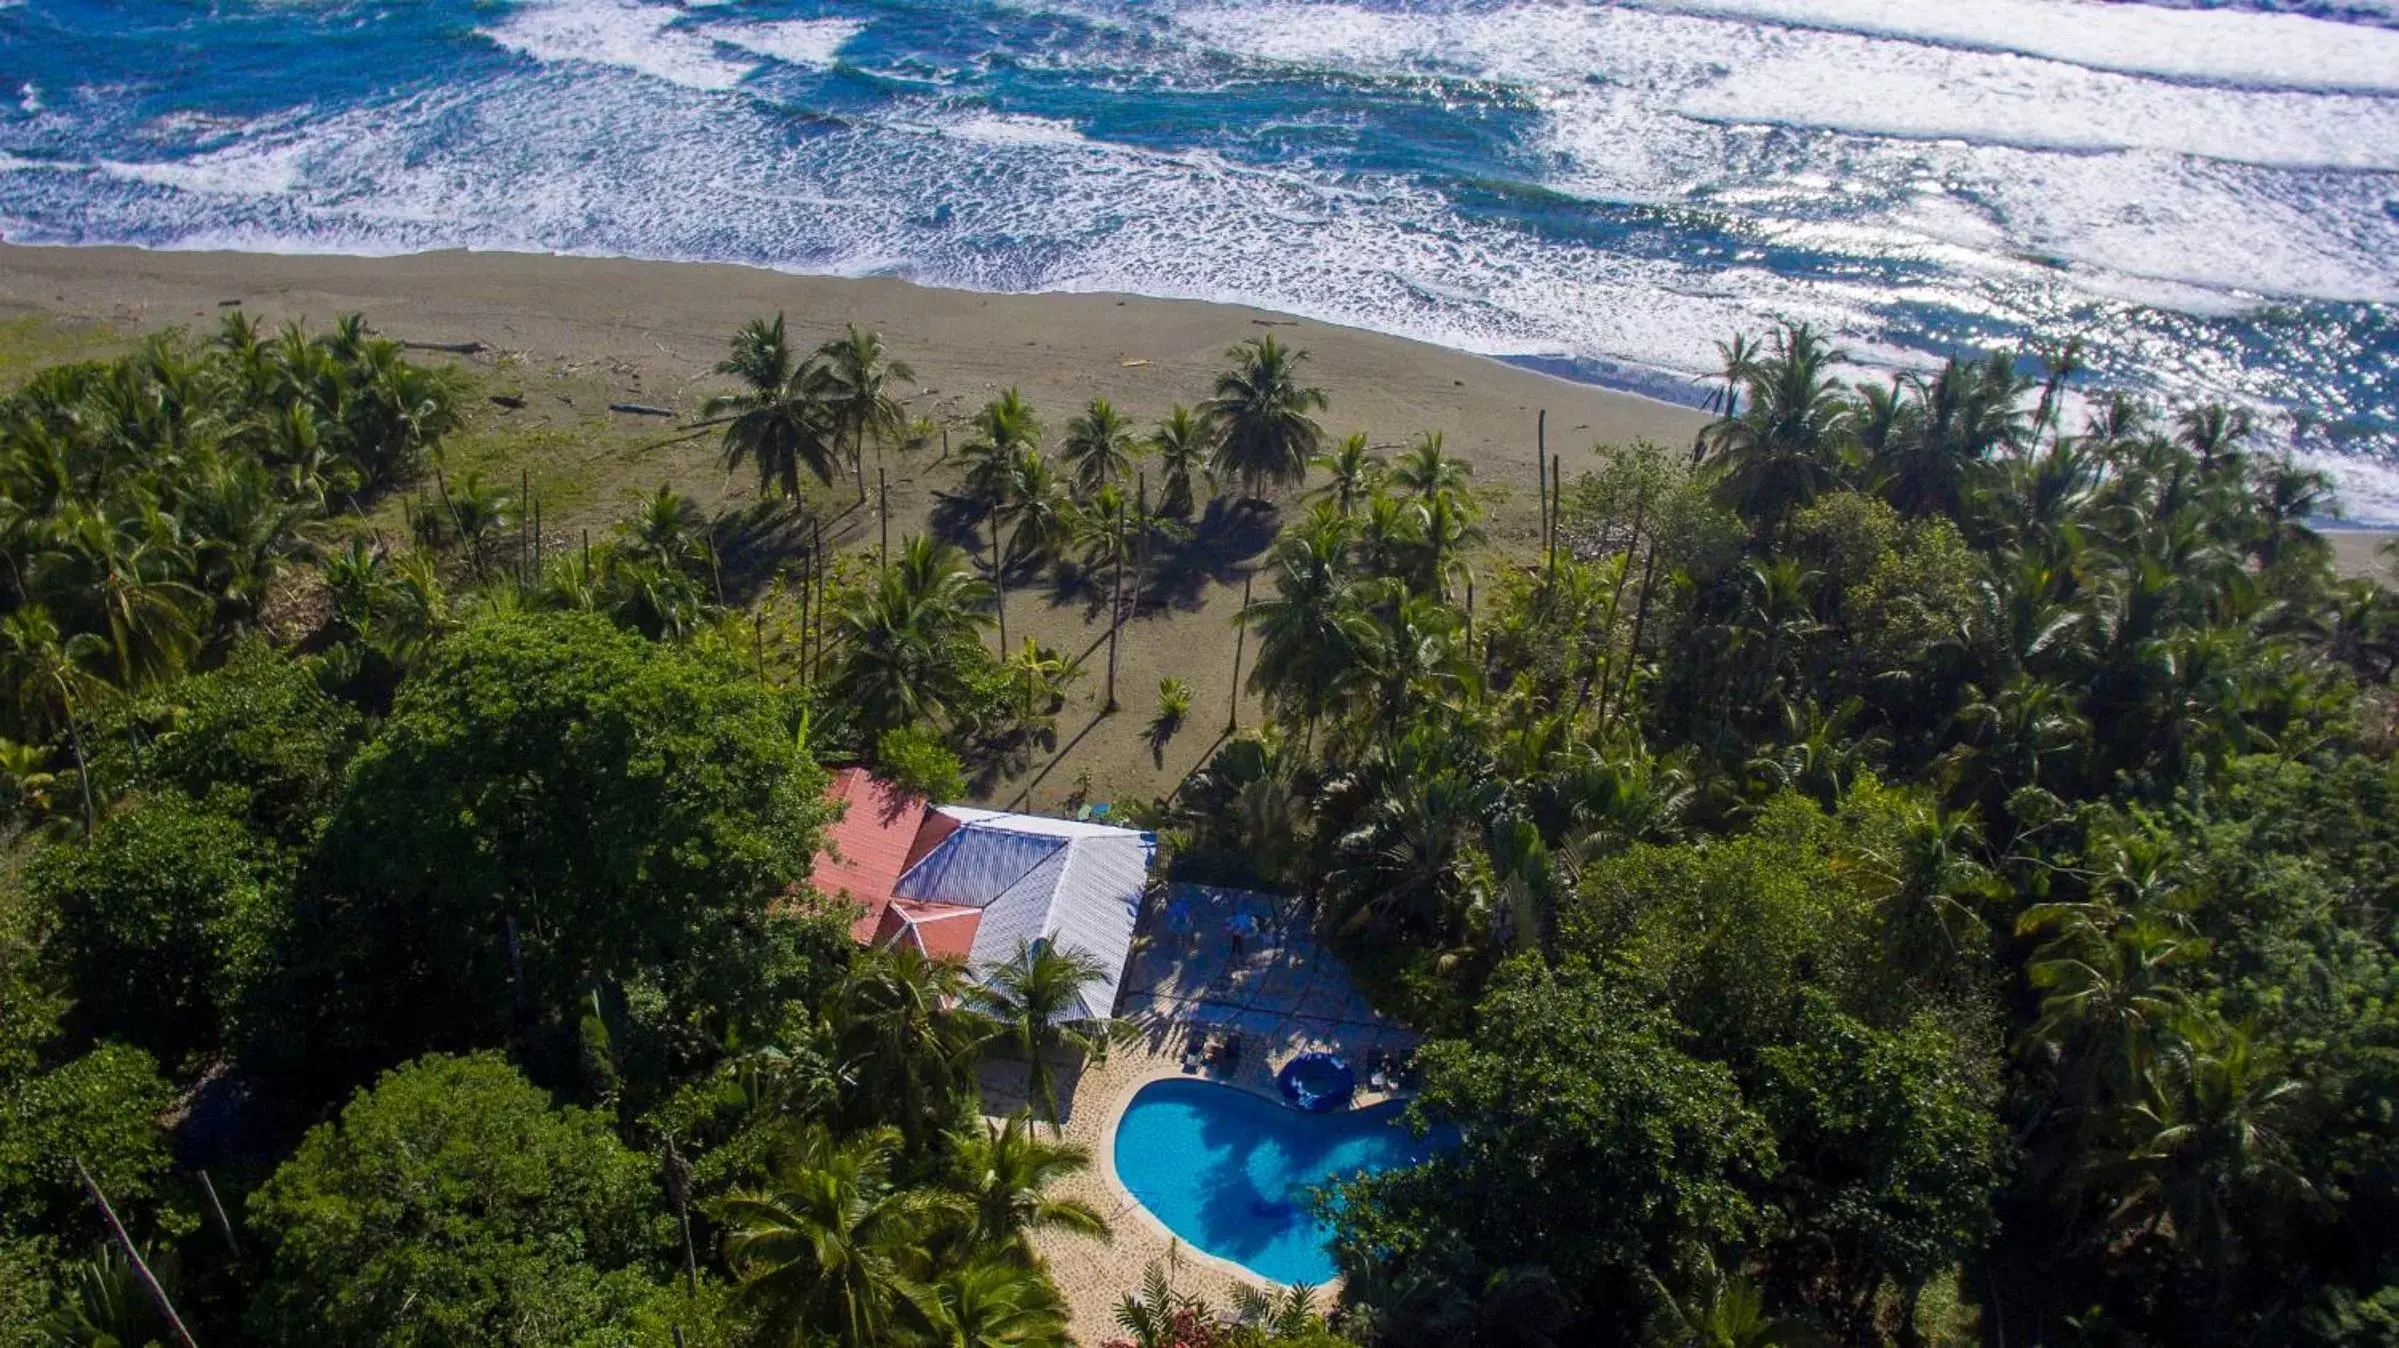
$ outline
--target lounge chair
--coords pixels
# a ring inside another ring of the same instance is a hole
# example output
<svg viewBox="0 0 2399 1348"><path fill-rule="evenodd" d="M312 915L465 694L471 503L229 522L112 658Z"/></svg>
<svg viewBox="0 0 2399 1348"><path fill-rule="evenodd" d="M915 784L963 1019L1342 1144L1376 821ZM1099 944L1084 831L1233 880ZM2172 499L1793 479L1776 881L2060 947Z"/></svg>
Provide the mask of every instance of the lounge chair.
<svg viewBox="0 0 2399 1348"><path fill-rule="evenodd" d="M1205 1028L1194 1026L1187 1037L1185 1050L1182 1056L1182 1069L1187 1072L1197 1072L1207 1058L1209 1034Z"/></svg>
<svg viewBox="0 0 2399 1348"><path fill-rule="evenodd" d="M1243 1050L1243 1036L1239 1031L1235 1031L1228 1034L1221 1046L1218 1058L1218 1067L1229 1075L1238 1069Z"/></svg>

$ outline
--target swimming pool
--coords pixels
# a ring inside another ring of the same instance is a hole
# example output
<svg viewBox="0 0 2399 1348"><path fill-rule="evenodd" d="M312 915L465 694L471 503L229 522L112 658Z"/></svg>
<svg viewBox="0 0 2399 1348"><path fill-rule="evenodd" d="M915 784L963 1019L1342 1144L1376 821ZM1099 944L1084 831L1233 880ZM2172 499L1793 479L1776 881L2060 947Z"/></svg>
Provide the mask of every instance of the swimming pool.
<svg viewBox="0 0 2399 1348"><path fill-rule="evenodd" d="M1308 1211L1307 1190L1330 1180L1417 1164L1438 1149L1436 1141L1414 1137L1400 1121L1400 1103L1324 1114L1305 1113L1240 1089L1200 1080L1171 1079L1151 1083L1136 1094L1118 1124L1113 1145L1117 1178L1142 1204L1184 1242L1279 1283L1325 1283L1338 1273L1328 1247L1334 1231Z"/></svg>

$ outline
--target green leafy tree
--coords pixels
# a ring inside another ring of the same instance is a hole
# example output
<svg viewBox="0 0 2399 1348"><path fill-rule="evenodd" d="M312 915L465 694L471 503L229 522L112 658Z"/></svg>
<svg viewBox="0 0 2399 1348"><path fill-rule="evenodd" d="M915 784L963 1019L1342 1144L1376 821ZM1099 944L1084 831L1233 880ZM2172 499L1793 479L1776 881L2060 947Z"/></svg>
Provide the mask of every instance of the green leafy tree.
<svg viewBox="0 0 2399 1348"><path fill-rule="evenodd" d="M662 1293L655 1268L667 1234L647 1160L621 1146L599 1114L558 1107L496 1055L429 1056L387 1074L344 1107L338 1120L315 1127L249 1202L249 1228L266 1249L268 1271L252 1308L251 1329L261 1342L301 1344L580 1344Z"/></svg>
<svg viewBox="0 0 2399 1348"><path fill-rule="evenodd" d="M733 657L646 642L587 614L495 617L448 640L431 669L408 683L376 740L358 755L306 882L319 897L285 952L285 1025L306 1026L306 1038L277 1046L322 1070L401 1059L431 1044L488 1044L523 1035L568 1057L595 988L641 1013L619 1044L645 1081L746 1024L762 1024L823 969L812 923L780 906L785 889L808 874L825 811L822 771L793 736L798 711Z"/></svg>
<svg viewBox="0 0 2399 1348"><path fill-rule="evenodd" d="M1746 1103L1730 1071L1681 1052L1673 1023L1598 973L1576 968L1552 971L1527 956L1504 965L1477 1009L1468 1036L1432 1042L1419 1051L1425 1116L1471 1124L1455 1148L1417 1169L1366 1177L1344 1187L1348 1208L1335 1249L1345 1269L1356 1271L1390 1260L1396 1269L1441 1265L1460 1241L1483 1269L1542 1263L1580 1296L1585 1314L1615 1315L1639 1304L1642 1277L1693 1243L1736 1244L1759 1218L1751 1186L1777 1166L1772 1134Z"/></svg>
<svg viewBox="0 0 2399 1348"><path fill-rule="evenodd" d="M97 1035L138 1045L172 1064L195 1064L227 1046L240 999L256 973L277 922L277 900L261 881L253 844L240 823L196 805L177 793L163 793L113 814L89 841L50 849L36 858L27 875L27 893L56 929L45 950L80 994L76 1018Z"/></svg>

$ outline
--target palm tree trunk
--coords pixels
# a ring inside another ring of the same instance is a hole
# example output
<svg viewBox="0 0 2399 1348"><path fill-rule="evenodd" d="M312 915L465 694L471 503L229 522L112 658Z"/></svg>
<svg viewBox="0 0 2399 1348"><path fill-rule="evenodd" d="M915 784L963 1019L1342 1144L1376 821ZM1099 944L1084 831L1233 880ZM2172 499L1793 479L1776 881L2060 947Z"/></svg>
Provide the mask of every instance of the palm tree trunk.
<svg viewBox="0 0 2399 1348"><path fill-rule="evenodd" d="M1120 517L1114 541L1110 606L1109 653L1105 711L1110 714L1120 710L1116 689L1118 665L1118 644L1122 623L1122 583L1125 543Z"/></svg>
<svg viewBox="0 0 2399 1348"><path fill-rule="evenodd" d="M111 1233L148 1296L179 1342L186 1348L196 1348L196 1343L146 1262L131 1240L113 1208L80 1159L73 1160L75 1170L88 1194L99 1208Z"/></svg>
<svg viewBox="0 0 2399 1348"><path fill-rule="evenodd" d="M90 784L88 766L72 694L67 689L63 678L54 674L62 692L62 703L68 723L71 745L77 767L77 776L84 814L84 836L88 842L96 830L96 812Z"/></svg>
<svg viewBox="0 0 2399 1348"><path fill-rule="evenodd" d="M1008 652L1007 633L1005 622L1005 598L1006 580L998 519L995 511L990 520L992 540L993 573L999 654L1004 661Z"/></svg>

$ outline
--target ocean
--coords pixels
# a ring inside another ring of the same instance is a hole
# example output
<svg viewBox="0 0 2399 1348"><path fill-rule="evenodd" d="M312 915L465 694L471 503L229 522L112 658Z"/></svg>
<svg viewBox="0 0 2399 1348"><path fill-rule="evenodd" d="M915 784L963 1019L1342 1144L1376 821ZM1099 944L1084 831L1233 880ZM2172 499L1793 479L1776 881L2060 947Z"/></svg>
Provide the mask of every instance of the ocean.
<svg viewBox="0 0 2399 1348"><path fill-rule="evenodd" d="M2111 0L1054 0L846 0L0 0L0 232L12 241L375 254L457 247L712 260L1000 291L1112 291L1238 301L1427 340L1685 402L1726 336L1788 317L1835 331L1869 376L1959 353L2081 336L2093 386L2256 404L2272 433L2337 472L2352 518L2399 524L2399 1L2172 4Z"/></svg>

